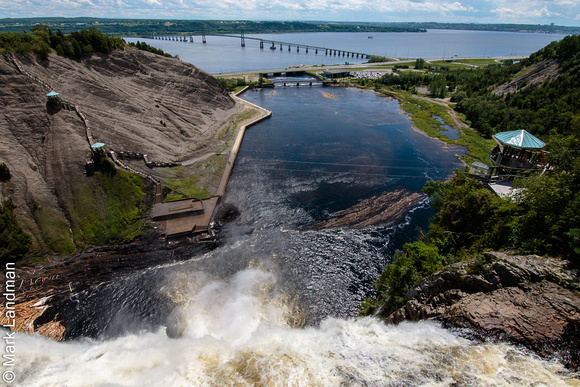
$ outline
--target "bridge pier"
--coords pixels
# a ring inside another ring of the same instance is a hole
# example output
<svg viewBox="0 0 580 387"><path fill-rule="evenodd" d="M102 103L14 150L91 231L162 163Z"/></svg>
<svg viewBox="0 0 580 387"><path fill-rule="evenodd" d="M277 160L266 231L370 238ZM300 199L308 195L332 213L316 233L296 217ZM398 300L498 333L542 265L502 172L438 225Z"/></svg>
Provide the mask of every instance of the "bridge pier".
<svg viewBox="0 0 580 387"><path fill-rule="evenodd" d="M318 49L316 49L315 52L316 56L318 53Z"/></svg>
<svg viewBox="0 0 580 387"><path fill-rule="evenodd" d="M205 34L202 34L202 43L205 44L206 44L206 38Z"/></svg>
<svg viewBox="0 0 580 387"><path fill-rule="evenodd" d="M291 45L288 45L288 52L292 51L291 50Z"/></svg>
<svg viewBox="0 0 580 387"><path fill-rule="evenodd" d="M194 37L192 36L190 36L190 42L193 43L194 41Z"/></svg>
<svg viewBox="0 0 580 387"><path fill-rule="evenodd" d="M245 40L244 33L242 30L241 35L241 47L245 47Z"/></svg>
<svg viewBox="0 0 580 387"><path fill-rule="evenodd" d="M260 42L260 49L263 49L264 47L264 43L262 39Z"/></svg>
<svg viewBox="0 0 580 387"><path fill-rule="evenodd" d="M306 53L308 53L308 47L306 47Z"/></svg>
<svg viewBox="0 0 580 387"><path fill-rule="evenodd" d="M282 51L282 44L280 44L280 51Z"/></svg>

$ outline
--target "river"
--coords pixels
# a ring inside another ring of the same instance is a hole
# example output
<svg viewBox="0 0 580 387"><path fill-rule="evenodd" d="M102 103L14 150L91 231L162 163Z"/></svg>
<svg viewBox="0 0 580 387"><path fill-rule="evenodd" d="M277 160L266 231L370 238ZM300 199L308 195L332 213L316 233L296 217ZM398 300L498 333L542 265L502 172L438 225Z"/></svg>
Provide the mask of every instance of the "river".
<svg viewBox="0 0 580 387"><path fill-rule="evenodd" d="M124 38L130 42L143 41L173 55L178 55L183 60L194 64L205 71L216 74L228 72L286 68L291 65L326 65L350 63L362 63L368 59L342 57L331 55L326 55L321 51L317 54L311 50L307 53L303 48L298 53L294 46L289 53L287 46L282 49L270 50L268 39L291 43L332 48L338 50L346 50L380 56L399 58L446 58L459 57L526 56L540 49L553 41L562 39L565 35L532 33L520 33L485 31L429 30L425 33L343 33L305 33L283 34L249 34L245 36L265 39L264 49L260 49L259 41L246 39L246 46L242 49L239 38L211 36L206 37L207 44L203 44L200 36L194 37L194 43L136 38Z"/></svg>
<svg viewBox="0 0 580 387"><path fill-rule="evenodd" d="M115 277L110 281L74 295L68 316L74 315L74 339L59 343L36 336L16 334L18 385L27 386L154 386L289 385L303 386L370 385L566 385L560 363L540 360L520 349L501 343L473 342L433 322L407 323L389 327L374 318L356 318L360 301L373 292L372 283L400 246L414 237L416 226L425 227L432 212L425 200L419 201L399 222L356 229L348 227L314 230L309 227L329 214L356 204L363 199L396 188L418 193L428 179L443 179L460 165L456 155L464 151L460 148L450 148L415 131L395 101L386 100L373 93L353 89L295 86L248 92L241 97L274 111L271 118L248 129L228 187L226 202L239 208L240 218L224 226L220 247L201 253L191 253L188 259L168 262Z"/></svg>

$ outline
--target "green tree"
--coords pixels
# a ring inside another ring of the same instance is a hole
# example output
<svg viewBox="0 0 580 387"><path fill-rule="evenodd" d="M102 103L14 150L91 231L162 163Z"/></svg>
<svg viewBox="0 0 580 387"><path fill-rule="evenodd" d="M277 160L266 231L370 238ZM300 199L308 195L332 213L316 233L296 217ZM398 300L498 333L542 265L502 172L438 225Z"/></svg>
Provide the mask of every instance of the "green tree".
<svg viewBox="0 0 580 387"><path fill-rule="evenodd" d="M426 61L424 59L420 58L417 58L415 62L415 69L419 69L417 70L424 69L426 66Z"/></svg>
<svg viewBox="0 0 580 387"><path fill-rule="evenodd" d="M31 243L31 239L29 235L24 232L18 224L14 215L13 211L16 207L11 199L6 199L0 206L0 262L4 263L9 262L14 262L22 258L29 248Z"/></svg>
<svg viewBox="0 0 580 387"><path fill-rule="evenodd" d="M447 83L444 77L440 76L436 76L433 80L428 86L429 90L431 96L437 98L444 98L446 94L447 90Z"/></svg>

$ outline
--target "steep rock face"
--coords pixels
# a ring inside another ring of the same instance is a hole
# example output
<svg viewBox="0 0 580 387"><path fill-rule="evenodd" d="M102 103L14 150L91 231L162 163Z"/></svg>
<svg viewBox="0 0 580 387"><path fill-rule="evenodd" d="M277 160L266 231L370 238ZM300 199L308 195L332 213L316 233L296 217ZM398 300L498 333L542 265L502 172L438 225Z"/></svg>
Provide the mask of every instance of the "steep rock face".
<svg viewBox="0 0 580 387"><path fill-rule="evenodd" d="M566 262L535 256L511 256L501 253L485 253L486 261L472 261L456 264L425 279L407 293L407 301L404 306L387 317L387 322L396 323L405 320L438 319L448 326L471 329L476 338L506 340L526 347L545 357L557 356L574 369L580 367L580 298L578 294L578 273L566 269Z"/></svg>
<svg viewBox="0 0 580 387"><path fill-rule="evenodd" d="M1 184L0 200L10 196L18 207L16 212L20 225L33 237L33 250L66 251L84 242L79 239L78 223L83 220L83 207L96 208L97 216L105 217L103 194L95 182L84 175L84 168L91 155L84 122L74 110L68 110L47 104L46 93L51 89L58 92L63 99L77 105L89 124L93 139L106 144L108 150L133 152L148 155L149 160L162 162L179 161L207 152L206 148L217 141L221 127L237 113L239 107L214 78L190 64L139 50L129 49L106 54L98 54L76 61L51 54L48 61L39 61L34 57L16 56L13 61L6 57L0 57L0 107L0 160L10 167L12 180ZM158 173L148 169L143 162L134 164L148 173Z"/></svg>
<svg viewBox="0 0 580 387"><path fill-rule="evenodd" d="M497 95L503 95L507 93L512 93L520 91L528 86L540 84L546 81L556 79L559 75L560 67L560 63L554 59L544 60L533 65L529 71L525 71L522 75L517 75L514 79L507 83L500 85L493 90L493 93Z"/></svg>

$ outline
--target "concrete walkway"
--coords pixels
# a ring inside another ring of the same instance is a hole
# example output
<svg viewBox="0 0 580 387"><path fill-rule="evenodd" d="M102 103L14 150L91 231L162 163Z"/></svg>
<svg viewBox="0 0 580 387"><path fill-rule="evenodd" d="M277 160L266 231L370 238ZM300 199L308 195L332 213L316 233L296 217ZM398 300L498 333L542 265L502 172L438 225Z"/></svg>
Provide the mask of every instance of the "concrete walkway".
<svg viewBox="0 0 580 387"><path fill-rule="evenodd" d="M246 129L250 126L266 118L270 117L272 113L271 111L252 103L244 100L233 94L233 98L239 103L249 105L258 110L259 114L257 117L242 125L239 131L229 157L228 162L225 168L219 185L217 190L216 195L220 197L220 203L222 198L225 194L226 188L242 142Z"/></svg>
<svg viewBox="0 0 580 387"><path fill-rule="evenodd" d="M157 183L154 210L151 218L160 225L161 234L165 237L185 237L192 242L208 240L212 240L214 236L212 229L213 218L217 209L225 196L227 185L247 128L260 121L271 116L272 112L259 106L232 95L237 103L254 108L259 112L258 116L244 123L240 127L221 178L216 194L210 198L198 201L189 199L164 203L162 199L161 185ZM202 210L198 209L201 205Z"/></svg>

